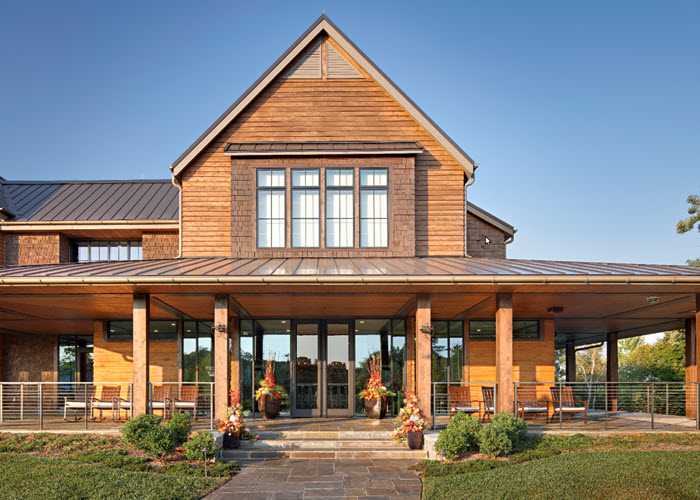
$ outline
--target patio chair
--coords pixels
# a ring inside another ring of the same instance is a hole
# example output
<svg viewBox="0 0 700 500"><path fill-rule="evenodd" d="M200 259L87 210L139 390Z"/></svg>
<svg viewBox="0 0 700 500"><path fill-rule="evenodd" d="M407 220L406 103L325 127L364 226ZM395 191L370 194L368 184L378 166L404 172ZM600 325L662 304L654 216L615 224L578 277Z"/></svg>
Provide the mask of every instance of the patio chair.
<svg viewBox="0 0 700 500"><path fill-rule="evenodd" d="M481 386L484 407L482 417L482 422L485 422L486 416L490 414L490 419L495 413L495 407L494 400L495 396L494 391L494 387L490 386Z"/></svg>
<svg viewBox="0 0 700 500"><path fill-rule="evenodd" d="M470 386L448 386L448 403L450 410L450 418L459 411L469 415L480 412L479 401L473 401L470 395Z"/></svg>
<svg viewBox="0 0 700 500"><path fill-rule="evenodd" d="M517 402L516 406L517 410L517 416L521 416L525 420L525 414L533 414L532 421L533 424L538 415L544 415L546 422L548 418L549 408L549 402L546 400L538 400L537 389L535 386L527 385L529 386L521 386L517 387Z"/></svg>
<svg viewBox="0 0 700 500"><path fill-rule="evenodd" d="M110 410L112 414L112 420L115 420L115 410L118 410L121 390L121 386L103 386L102 389L100 398L93 398L91 406L92 413L95 410L99 410L100 416L100 421L104 420L103 413L106 410Z"/></svg>
<svg viewBox="0 0 700 500"><path fill-rule="evenodd" d="M186 411L192 411L193 415L193 420L197 421L197 404L199 396L199 386L196 385L192 386L180 386L180 393L178 398L174 399L173 404L173 411L181 412Z"/></svg>
<svg viewBox="0 0 700 500"><path fill-rule="evenodd" d="M121 420L121 412L122 410L126 411L128 416L127 420L131 417L132 413L132 397L131 392L132 388L129 384L126 399L120 397L117 402L118 406L117 410L118 420Z"/></svg>
<svg viewBox="0 0 700 500"><path fill-rule="evenodd" d="M74 421L77 421L81 419L77 415L77 410L83 410L88 417L91 415L91 404L95 395L96 387L84 385L82 387L78 387L74 398L64 397L64 420L67 421L67 410L70 409L76 412Z"/></svg>
<svg viewBox="0 0 700 500"><path fill-rule="evenodd" d="M565 386L561 388L561 402L560 399L560 389L556 387L550 387L551 394L554 408L554 413L569 414L568 422L570 422L575 414L580 413L584 413L584 423L587 423L587 416L588 402L583 400L576 401L571 387Z"/></svg>
<svg viewBox="0 0 700 500"><path fill-rule="evenodd" d="M155 410L161 410L163 414L163 419L167 418L168 413L171 409L171 405L172 401L171 396L171 392L172 386L169 385L165 386L153 386L151 405L151 414Z"/></svg>

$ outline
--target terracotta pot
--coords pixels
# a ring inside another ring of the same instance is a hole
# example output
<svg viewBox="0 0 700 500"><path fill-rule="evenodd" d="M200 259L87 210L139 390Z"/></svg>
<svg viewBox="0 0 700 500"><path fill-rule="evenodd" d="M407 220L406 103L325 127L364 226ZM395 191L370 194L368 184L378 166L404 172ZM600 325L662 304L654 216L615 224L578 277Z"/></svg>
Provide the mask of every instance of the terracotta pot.
<svg viewBox="0 0 700 500"><path fill-rule="evenodd" d="M223 447L226 449L235 449L239 448L240 444L240 439L239 432L229 432L224 432L223 439Z"/></svg>
<svg viewBox="0 0 700 500"><path fill-rule="evenodd" d="M422 445L423 436L422 431L410 431L406 433L407 442L409 449L414 450L421 449Z"/></svg>
<svg viewBox="0 0 700 500"><path fill-rule="evenodd" d="M280 413L282 399L274 399L270 396L265 396L258 399L258 407L263 419L267 420L271 420L277 418Z"/></svg>
<svg viewBox="0 0 700 500"><path fill-rule="evenodd" d="M387 409L387 400L384 396L380 400L370 399L365 399L364 402L365 412L368 418L373 419L381 419L385 416Z"/></svg>

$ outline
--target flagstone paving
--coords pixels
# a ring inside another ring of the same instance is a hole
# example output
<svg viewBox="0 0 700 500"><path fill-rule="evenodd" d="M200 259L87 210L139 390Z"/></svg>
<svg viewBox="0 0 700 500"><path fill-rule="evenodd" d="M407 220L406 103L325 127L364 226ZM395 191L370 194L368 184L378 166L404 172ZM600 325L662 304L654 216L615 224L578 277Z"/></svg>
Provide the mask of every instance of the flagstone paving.
<svg viewBox="0 0 700 500"><path fill-rule="evenodd" d="M275 460L241 462L241 471L230 481L208 496L205 500L213 500L235 498L277 500L291 500L312 498L379 499L399 498L420 500L422 488L421 480L408 467L417 461L382 459L363 460L359 459L337 460L280 458Z"/></svg>

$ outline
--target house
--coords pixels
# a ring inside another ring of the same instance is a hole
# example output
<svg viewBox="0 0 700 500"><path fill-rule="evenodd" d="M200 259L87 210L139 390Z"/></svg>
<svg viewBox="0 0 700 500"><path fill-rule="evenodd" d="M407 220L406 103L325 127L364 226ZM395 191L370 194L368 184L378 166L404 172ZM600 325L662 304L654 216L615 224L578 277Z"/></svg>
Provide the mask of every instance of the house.
<svg viewBox="0 0 700 500"><path fill-rule="evenodd" d="M386 381L397 390L416 390L424 410L430 414L432 382L495 383L498 408L511 410L517 383L555 381L555 347L567 347L568 380L575 378L573 351L578 346L608 341L609 381L617 381L616 339L680 328L686 328L688 382L698 383L696 327L700 314L700 269L683 266L513 260L505 255L516 229L496 216L499 207L480 208L467 201L477 164L326 17L322 16L172 164L168 180L73 182L0 181L0 381L15 382L133 384L133 411L148 412L151 384L188 382L213 383L214 416L225 416L229 388L240 389L249 401L269 355L277 360L277 378L288 393L291 416L353 416L360 410L356 396L362 388L368 356L379 353Z"/></svg>

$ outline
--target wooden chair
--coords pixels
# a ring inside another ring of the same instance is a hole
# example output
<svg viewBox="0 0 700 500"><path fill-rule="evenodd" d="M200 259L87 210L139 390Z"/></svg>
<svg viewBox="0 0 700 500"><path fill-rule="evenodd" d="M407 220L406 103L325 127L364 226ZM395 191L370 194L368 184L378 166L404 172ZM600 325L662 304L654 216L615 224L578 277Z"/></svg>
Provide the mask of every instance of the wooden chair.
<svg viewBox="0 0 700 500"><path fill-rule="evenodd" d="M122 398L119 398L118 403L118 407L117 412L118 416L118 420L121 420L121 411L123 410L127 412L127 419L132 417L132 398L131 394L132 388L129 384L126 399Z"/></svg>
<svg viewBox="0 0 700 500"><path fill-rule="evenodd" d="M490 386L481 386L484 407L482 417L482 422L485 422L487 414L491 416L495 415L495 406L494 402L495 400L494 387Z"/></svg>
<svg viewBox="0 0 700 500"><path fill-rule="evenodd" d="M155 410L161 410L163 414L163 418L167 418L169 410L171 409L171 394L172 386L170 385L153 386L151 405L151 414Z"/></svg>
<svg viewBox="0 0 700 500"><path fill-rule="evenodd" d="M74 399L70 399L69 397L64 397L64 420L67 420L67 410L70 409L76 412L74 420L75 421L81 420L77 415L77 410L83 410L89 418L91 415L91 405L95 395L96 387L92 386L83 385L78 387Z"/></svg>
<svg viewBox="0 0 700 500"><path fill-rule="evenodd" d="M521 416L524 420L526 413L533 415L532 421L534 422L538 415L544 415L546 422L548 418L549 404L548 400L538 400L536 386L530 385L525 386L519 386L517 389L517 401L516 405L517 411L517 416Z"/></svg>
<svg viewBox="0 0 700 500"><path fill-rule="evenodd" d="M470 415L474 413L478 413L480 410L479 401L473 401L470 395L470 386L448 386L448 404L451 412L450 414L450 418L459 411Z"/></svg>
<svg viewBox="0 0 700 500"><path fill-rule="evenodd" d="M571 387L565 386L561 388L561 402L560 399L560 388L554 387L550 387L550 391L552 398L554 409L554 413L569 414L568 422L570 422L575 414L580 413L584 413L584 423L587 423L587 410L588 402L583 400L576 401Z"/></svg>
<svg viewBox="0 0 700 500"><path fill-rule="evenodd" d="M118 410L121 390L121 386L103 386L102 389L100 398L94 398L91 405L92 411L99 410L100 416L100 421L104 420L103 415L103 411L110 410L112 414L112 420L115 420L115 410Z"/></svg>
<svg viewBox="0 0 700 500"><path fill-rule="evenodd" d="M180 386L179 397L173 401L173 410L179 412L188 411L192 411L193 415L193 420L197 421L197 404L199 396L199 386L196 385L192 386Z"/></svg>

